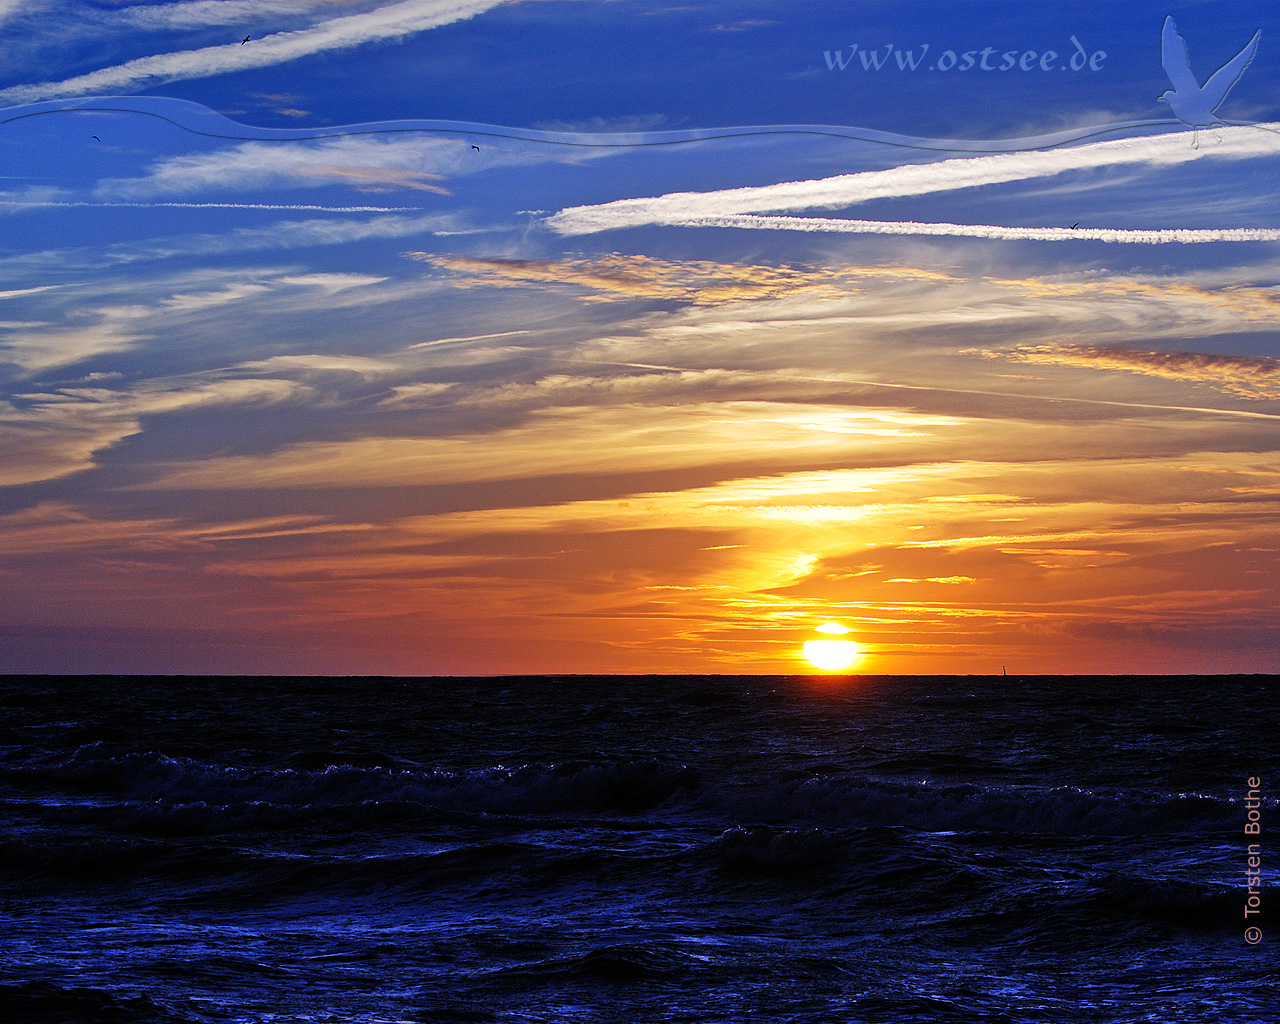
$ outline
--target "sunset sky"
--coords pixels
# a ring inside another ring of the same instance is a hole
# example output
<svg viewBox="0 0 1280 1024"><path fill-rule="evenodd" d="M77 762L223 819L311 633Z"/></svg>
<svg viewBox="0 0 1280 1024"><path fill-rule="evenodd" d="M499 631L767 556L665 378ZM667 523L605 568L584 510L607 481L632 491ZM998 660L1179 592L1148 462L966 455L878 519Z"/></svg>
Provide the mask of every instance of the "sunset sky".
<svg viewBox="0 0 1280 1024"><path fill-rule="evenodd" d="M0 671L469 674L556 672L806 673L801 647L824 622L842 623L865 651L854 670L875 673L1280 672L1280 11L1255 4L840 3L550 0L197 0L163 3L0 0ZM1217 112L1227 126L1195 133L1162 102L1161 29L1172 14L1201 83L1262 31L1256 55ZM937 67L990 46L990 69Z"/></svg>

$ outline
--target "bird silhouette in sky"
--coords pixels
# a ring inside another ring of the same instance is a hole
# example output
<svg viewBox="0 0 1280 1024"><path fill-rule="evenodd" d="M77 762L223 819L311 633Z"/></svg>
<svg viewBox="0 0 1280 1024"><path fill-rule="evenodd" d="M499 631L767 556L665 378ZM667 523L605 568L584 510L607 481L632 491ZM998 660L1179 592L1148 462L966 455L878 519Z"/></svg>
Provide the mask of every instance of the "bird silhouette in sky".
<svg viewBox="0 0 1280 1024"><path fill-rule="evenodd" d="M1078 227L1078 222L1071 224L1071 229L1073 230Z"/></svg>
<svg viewBox="0 0 1280 1024"><path fill-rule="evenodd" d="M1178 32L1172 16L1167 16L1163 25L1161 41L1162 64L1174 89L1165 92L1157 99L1167 103L1177 118L1194 129L1193 146L1198 147L1198 129L1221 126L1225 124L1214 112L1251 62L1256 52L1261 32L1257 30L1248 44L1234 57L1214 73L1203 86L1199 85L1191 69L1185 40Z"/></svg>
<svg viewBox="0 0 1280 1024"><path fill-rule="evenodd" d="M100 142L101 141L99 137L95 135L92 135L91 138L95 140Z"/></svg>
<svg viewBox="0 0 1280 1024"><path fill-rule="evenodd" d="M246 35L246 37L242 41L240 45L245 45L251 39L251 35Z"/></svg>
<svg viewBox="0 0 1280 1024"><path fill-rule="evenodd" d="M480 151L480 147L477 146L473 144L471 148L477 151Z"/></svg>

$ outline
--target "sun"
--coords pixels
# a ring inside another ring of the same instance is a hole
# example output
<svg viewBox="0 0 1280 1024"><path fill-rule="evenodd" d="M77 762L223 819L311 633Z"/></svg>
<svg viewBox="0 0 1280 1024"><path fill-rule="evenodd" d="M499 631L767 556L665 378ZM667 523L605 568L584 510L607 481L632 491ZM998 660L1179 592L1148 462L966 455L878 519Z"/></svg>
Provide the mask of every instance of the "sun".
<svg viewBox="0 0 1280 1024"><path fill-rule="evenodd" d="M827 635L832 638L806 641L804 645L804 656L816 667L824 671L839 671L848 667L858 658L861 652L858 644L852 640L843 638L850 631L845 627L837 623L827 623L816 628L817 632Z"/></svg>

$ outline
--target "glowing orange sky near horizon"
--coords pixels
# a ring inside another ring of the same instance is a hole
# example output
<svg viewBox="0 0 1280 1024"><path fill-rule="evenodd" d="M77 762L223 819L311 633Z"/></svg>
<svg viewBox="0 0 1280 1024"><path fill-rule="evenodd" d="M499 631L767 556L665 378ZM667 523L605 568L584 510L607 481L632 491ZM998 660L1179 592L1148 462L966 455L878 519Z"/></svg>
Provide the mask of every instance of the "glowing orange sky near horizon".
<svg viewBox="0 0 1280 1024"><path fill-rule="evenodd" d="M194 636L190 661L203 665L348 673L689 672L810 672L801 650L816 624L838 619L864 649L853 671L912 673L1213 670L1215 650L1181 649L1182 637L1264 625L1274 601L1280 463L1271 452L1230 451L1272 423L1209 413L1179 416L1133 403L1117 415L1085 398L1046 417L1042 400L956 398L952 388L995 383L987 354L951 358L944 390L930 368L911 368L917 390L901 405L884 404L892 393L843 385L853 404L832 395L837 368L636 369L601 379L596 365L464 396L473 407L516 406L522 415L507 427L455 436L307 441L264 454L170 462L137 493L217 495L227 511L211 522L91 515L54 500L0 519L0 552L10 577L23 573L27 607L56 607L81 630L115 630L113 643L155 670L187 664L181 656L146 654L147 636ZM1068 366L1053 387L1100 393L1095 381L1148 405L1198 402L1204 385ZM733 305L733 333L776 332L777 299L767 307ZM491 495L472 508L459 507L453 484ZM1010 391L1046 389L1049 378L1021 375ZM127 607L133 635L119 630L119 607ZM708 324L704 336L713 343L726 329ZM262 495L271 495L278 512L264 515ZM362 495L392 495L380 508ZM9 588L9 618L22 615Z"/></svg>
<svg viewBox="0 0 1280 1024"><path fill-rule="evenodd" d="M131 671L443 674L580 673L812 673L802 647L822 622L843 622L862 650L856 673L1279 671L1280 361L1256 351L1280 328L1280 292L1267 262L1237 267L1225 246L1206 267L1106 269L1036 245L849 238L806 243L802 259L760 253L757 235L724 234L687 243L697 255L626 253L616 239L518 258L483 253L488 242L441 240L476 251L427 254L394 237L396 252L334 268L200 264L194 269L88 269L78 289L38 285L5 293L4 349L17 391L0 409L0 481L15 498L0 510L0 627L7 671Z"/></svg>

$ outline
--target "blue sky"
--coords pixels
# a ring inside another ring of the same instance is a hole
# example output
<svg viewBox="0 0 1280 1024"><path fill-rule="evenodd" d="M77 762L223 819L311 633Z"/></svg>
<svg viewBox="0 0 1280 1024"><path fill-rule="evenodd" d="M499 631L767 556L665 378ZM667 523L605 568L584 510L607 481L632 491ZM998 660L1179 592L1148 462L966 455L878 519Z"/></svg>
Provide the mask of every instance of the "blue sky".
<svg viewBox="0 0 1280 1024"><path fill-rule="evenodd" d="M869 671L1274 670L1280 411L1276 16L1248 5L860 4L278 0L132 4L0 0L0 576L0 669L47 671L803 671L799 647L826 620L849 626ZM1257 54L1219 109L1225 126L1195 133L1162 104L1161 28L1172 14L1201 82L1262 30ZM991 71L957 65L988 47Z"/></svg>
<svg viewBox="0 0 1280 1024"><path fill-rule="evenodd" d="M6 5L5 82L9 85L64 82L148 57L238 43L245 34L260 41L289 32L321 36L298 44L294 56L228 72L131 82L119 92L187 98L258 125L293 126L307 110L306 124L340 124L407 118L479 121L516 126L622 120L667 127L705 127L751 123L857 125L912 135L977 137L1037 134L1075 123L1167 116L1154 99L1168 86L1159 64L1159 30L1165 14L1176 16L1203 79L1240 48L1254 29L1271 38L1279 16L1257 4L857 3L661 3L539 0L525 3L365 3L216 0L160 4L16 1ZM1074 54L1073 34L1088 53L1106 52L1098 71L967 73L900 73L830 73L824 55L859 43L862 50L982 50ZM1259 61L1232 100L1239 116L1265 120L1279 98L1275 76ZM342 18L349 22L343 38L371 40L362 46L337 46L315 28ZM278 96L297 97L294 106L269 101ZM438 18L439 27L411 31Z"/></svg>

